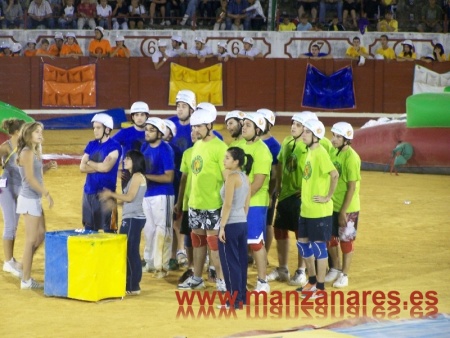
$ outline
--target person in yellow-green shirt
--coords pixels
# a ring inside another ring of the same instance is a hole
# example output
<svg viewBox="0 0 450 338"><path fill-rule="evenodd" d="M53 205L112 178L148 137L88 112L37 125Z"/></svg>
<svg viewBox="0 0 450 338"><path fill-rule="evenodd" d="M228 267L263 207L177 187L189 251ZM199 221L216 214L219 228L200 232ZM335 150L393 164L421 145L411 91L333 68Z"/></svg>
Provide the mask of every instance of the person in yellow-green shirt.
<svg viewBox="0 0 450 338"><path fill-rule="evenodd" d="M226 127L231 136L233 140L228 147L239 146L240 143L245 142L245 140L242 135L242 129L243 119L246 114L239 110L234 110L226 114L225 121Z"/></svg>
<svg viewBox="0 0 450 338"><path fill-rule="evenodd" d="M292 22L290 21L289 16L288 17L287 15L283 17L283 19L282 23L279 24L278 31L296 31L296 25Z"/></svg>
<svg viewBox="0 0 450 338"><path fill-rule="evenodd" d="M325 136L325 126L318 120L311 119L305 122L302 140L308 148L303 169L301 203L297 245L300 253L305 261L309 276L307 285L299 289L302 299L308 296L312 299L326 297L325 288L325 277L328 260L327 243L331 238L332 226L333 203L332 198L338 182L339 174L331 160L329 154L319 142ZM315 259L317 263L317 270L315 264Z"/></svg>
<svg viewBox="0 0 450 338"><path fill-rule="evenodd" d="M332 235L331 239L328 243L328 251L331 258L332 264L325 278L325 282L334 282L333 287L340 288L348 286L348 273L352 259L354 248L353 242L356 238L360 207L360 196L359 198L361 176L360 171L361 165L361 161L359 156L351 146L351 142L354 134L352 126L348 123L344 122L339 122L334 124L331 130L333 135L332 142L335 150L332 156L332 160L339 174L339 178L337 186L332 198L333 202L333 218ZM339 258L339 246L342 253L342 264Z"/></svg>
<svg viewBox="0 0 450 338"><path fill-rule="evenodd" d="M396 55L394 50L388 46L388 43L389 39L387 35L381 35L380 40L381 38L381 46L380 48L376 50L376 58L383 57L381 58L388 59L396 59Z"/></svg>
<svg viewBox="0 0 450 338"><path fill-rule="evenodd" d="M415 61L417 58L416 54L414 50L414 46L411 40L406 40L402 42L403 50L403 51L398 54L397 57L397 61Z"/></svg>
<svg viewBox="0 0 450 338"><path fill-rule="evenodd" d="M378 22L377 27L377 31L382 32L398 32L398 21L394 19L393 20L393 16L392 12L389 11L385 13L385 19Z"/></svg>
<svg viewBox="0 0 450 338"><path fill-rule="evenodd" d="M349 47L346 52L346 57L353 59L358 60L360 56L369 57L370 57L367 50L364 46L361 46L361 42L359 37L354 37L352 41L352 46Z"/></svg>

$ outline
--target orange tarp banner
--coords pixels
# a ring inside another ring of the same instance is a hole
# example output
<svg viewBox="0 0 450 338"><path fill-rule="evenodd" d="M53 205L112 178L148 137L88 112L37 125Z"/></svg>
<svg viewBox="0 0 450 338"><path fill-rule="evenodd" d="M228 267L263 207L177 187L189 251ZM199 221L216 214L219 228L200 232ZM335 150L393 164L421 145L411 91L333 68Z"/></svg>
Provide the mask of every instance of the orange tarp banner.
<svg viewBox="0 0 450 338"><path fill-rule="evenodd" d="M53 66L48 64L44 64L43 69L42 104L42 106L51 107L96 107L96 64L75 67L67 70Z"/></svg>
<svg viewBox="0 0 450 338"><path fill-rule="evenodd" d="M223 106L223 94L222 71L222 64L218 64L205 68L199 70L195 70L181 66L172 62L171 64L169 95L169 105L176 105L176 96L178 91L187 89L191 90L196 94L197 102L208 102L218 106Z"/></svg>

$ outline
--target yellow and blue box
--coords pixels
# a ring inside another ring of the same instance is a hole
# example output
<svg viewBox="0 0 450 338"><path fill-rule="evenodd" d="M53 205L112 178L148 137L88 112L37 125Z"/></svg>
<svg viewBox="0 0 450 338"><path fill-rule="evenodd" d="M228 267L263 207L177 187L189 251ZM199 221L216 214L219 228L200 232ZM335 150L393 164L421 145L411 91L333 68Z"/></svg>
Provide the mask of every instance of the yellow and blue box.
<svg viewBox="0 0 450 338"><path fill-rule="evenodd" d="M124 297L126 289L126 271L127 239L126 235L69 230L71 231L64 231L47 232L45 238L45 271L44 294L48 296L64 297L87 301L96 301L108 298Z"/></svg>

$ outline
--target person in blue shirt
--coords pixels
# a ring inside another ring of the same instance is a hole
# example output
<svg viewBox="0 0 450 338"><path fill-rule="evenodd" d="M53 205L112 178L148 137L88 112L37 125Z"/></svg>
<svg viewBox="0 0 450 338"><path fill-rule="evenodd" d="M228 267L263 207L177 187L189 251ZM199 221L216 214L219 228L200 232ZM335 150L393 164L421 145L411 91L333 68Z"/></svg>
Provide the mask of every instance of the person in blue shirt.
<svg viewBox="0 0 450 338"><path fill-rule="evenodd" d="M320 48L319 45L315 44L311 46L311 52L305 53L300 55L299 58L319 59L325 59L332 58L332 56L331 54L323 53L320 52Z"/></svg>

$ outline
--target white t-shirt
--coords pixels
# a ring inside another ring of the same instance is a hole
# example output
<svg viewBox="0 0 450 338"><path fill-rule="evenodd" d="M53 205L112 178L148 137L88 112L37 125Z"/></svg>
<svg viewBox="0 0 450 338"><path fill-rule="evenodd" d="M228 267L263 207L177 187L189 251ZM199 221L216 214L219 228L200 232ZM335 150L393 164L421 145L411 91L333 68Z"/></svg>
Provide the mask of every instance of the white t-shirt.
<svg viewBox="0 0 450 338"><path fill-rule="evenodd" d="M247 51L244 49L243 49L238 53L241 55L249 56L250 57L254 57L260 53L261 51L257 48L256 47L252 47L249 51Z"/></svg>
<svg viewBox="0 0 450 338"><path fill-rule="evenodd" d="M99 16L104 18L109 17L112 13L112 9L110 5L106 5L105 7L101 7L103 6L99 4L96 8L97 14Z"/></svg>
<svg viewBox="0 0 450 338"><path fill-rule="evenodd" d="M213 54L211 48L209 46L204 46L203 49L199 50L197 50L194 46L189 52L189 54L191 54L199 56L205 56Z"/></svg>
<svg viewBox="0 0 450 338"><path fill-rule="evenodd" d="M66 6L64 9L64 13L65 15L71 17L69 16L73 16L75 11L75 7L73 6Z"/></svg>
<svg viewBox="0 0 450 338"><path fill-rule="evenodd" d="M153 53L152 58L153 63L157 63L163 58L163 54L158 50Z"/></svg>
<svg viewBox="0 0 450 338"><path fill-rule="evenodd" d="M187 54L187 50L181 47L177 49L175 49L167 50L166 53L167 56L171 57L186 56Z"/></svg>

